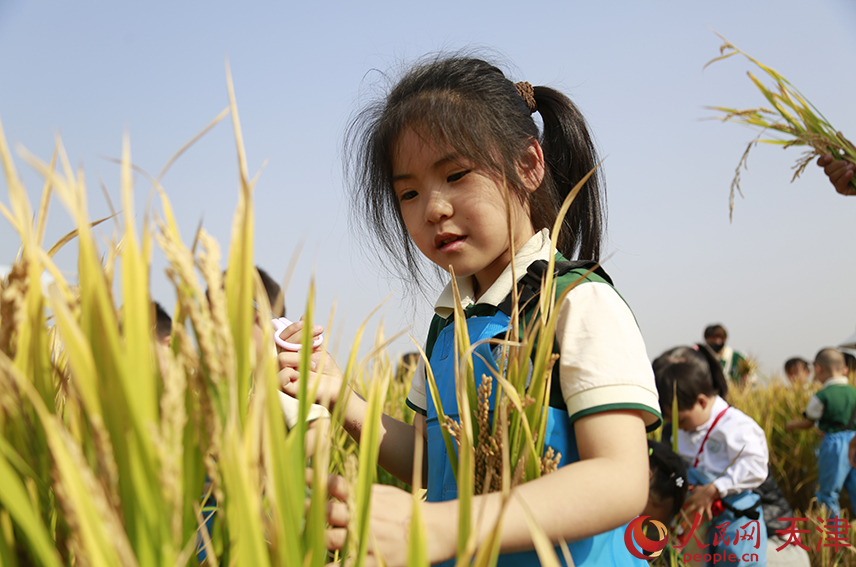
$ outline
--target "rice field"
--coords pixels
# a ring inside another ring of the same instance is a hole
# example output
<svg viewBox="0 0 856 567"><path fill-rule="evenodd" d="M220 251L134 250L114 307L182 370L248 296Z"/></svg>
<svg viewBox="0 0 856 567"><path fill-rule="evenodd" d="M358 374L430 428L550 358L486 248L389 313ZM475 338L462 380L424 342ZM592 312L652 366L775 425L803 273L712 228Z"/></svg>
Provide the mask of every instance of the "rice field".
<svg viewBox="0 0 856 567"><path fill-rule="evenodd" d="M254 182L247 170L237 109L229 80L230 105L201 134L226 117L231 117L241 175L228 255L202 227L185 242L165 190L153 178L160 214L147 211L140 225L133 207L134 179L129 140L124 140L120 168L121 212L110 219L89 219L85 176L71 166L60 142L49 162L27 154L24 159L44 177L43 193L36 209L29 200L0 124L0 154L9 191L9 206L0 203L0 211L20 236L21 248L10 275L0 283L0 541L0 565L197 566L200 551L206 555L205 565L325 565L334 560L358 567L366 562L371 484L396 481L377 467L379 416L382 411L407 422L413 418L403 403L413 369L399 371L386 349L381 327L368 358L357 358L366 325L357 332L344 374L369 405L359 447L339 428L343 407L333 411L331 434L318 436L311 458L305 448L307 404L301 401L298 423L289 431L280 411L276 360L269 350L253 348L254 298L266 312L270 307L253 263L254 222L251 196ZM476 565L494 565L497 554L477 549L470 528L471 501L477 482L508 492L512 485L549 472L549 463L528 456L543 454L544 397L549 390L552 334L545 335L529 389L526 384L535 333L556 326L549 305L531 322L524 341L503 341L509 366L499 402L509 408L496 423L483 421L473 380L460 381L465 407L460 428L446 430L447 442L461 446L458 471L461 499L459 557ZM154 337L154 315L148 285L152 254L163 254L176 295L169 347ZM331 474L343 475L349 486L351 512L346 547L340 554L330 554L325 545L327 482ZM46 213L57 199L78 228L55 244L44 243ZM424 565L427 554L418 511L422 491L415 491L409 565ZM78 250L77 281L68 281L52 260L57 251L72 241ZM476 472L479 431L502 447L500 459ZM95 228L107 220L115 225L106 246ZM557 566L555 552L546 547L542 563ZM311 291L303 317L311 324L314 316ZM465 332L456 334L463 353L471 349ZM302 373L307 372L310 348L303 348ZM305 380L300 380L300 400L309 399ZM40 283L46 272L55 281L45 290ZM263 325L265 343L272 341L271 329ZM307 324L302 345L311 343ZM460 371L471 377L472 364Z"/></svg>
<svg viewBox="0 0 856 567"><path fill-rule="evenodd" d="M382 328L376 334L370 356L358 360L365 324L356 337L344 370L352 385L369 402L369 418L359 447L340 427L341 407L333 412L331 434L320 436L311 458L305 448L307 404L301 403L297 426L287 430L277 397L276 359L268 353L253 356L253 300L267 301L254 267L253 179L247 171L238 113L230 83L230 105L201 134L229 116L234 130L241 176L228 256L202 227L186 241L181 235L167 194L154 179L160 214L140 224L133 208L133 164L127 139L121 157L121 212L111 219L90 219L84 175L72 167L60 143L49 161L26 155L25 160L45 178L41 201L34 208L20 179L0 123L0 155L10 195L0 211L20 236L21 250L10 275L0 283L0 551L0 565L195 566L203 549L207 565L325 565L333 560L360 567L367 560L370 486L377 481L410 489L377 466L379 413L410 422L413 416L404 404L413 366L403 368L386 349ZM459 560L482 566L495 564L496 554L477 550L469 530L470 496L489 489L507 493L513 485L551 472L551 460L529 457L543 454L544 402L553 361L550 350L555 321L549 304L540 316L522 323L524 339L500 341L509 354L500 403L508 407L494 423L484 419L484 391L478 388L470 366L461 368L463 420L445 428L446 441L459 447L458 479L462 502ZM775 477L798 517L808 517L813 529L804 537L814 565L856 565L853 548L824 548L822 525L813 501L817 473L813 452L820 439L810 431L786 435L783 424L803 411L812 391L780 383L733 390L730 402L754 418L766 430ZM154 321L148 285L152 254L163 254L176 295L170 347L162 347L153 336ZM325 547L327 480L332 473L346 477L353 498L346 550L335 556ZM78 228L56 243L44 243L47 211L58 200ZM426 550L418 513L421 491L416 490L409 565L425 565ZM78 250L77 282L68 281L52 260L57 251L72 241ZM782 101L813 109L768 68L760 66L779 81L779 92L763 91L782 114ZM95 228L105 221L115 226L110 242L104 246ZM472 350L463 326L456 333L460 353ZM548 545L540 559L546 566L559 564ZM721 108L730 121L756 115ZM679 565L680 558L665 553L656 564ZM204 527L212 512L203 502L216 502L213 529ZM311 293L304 314L309 322L315 317ZM794 110L812 127L816 115ZM46 272L55 281L45 290L40 283ZM727 44L724 56L742 52ZM303 380L300 400L310 397ZM304 348L303 373L308 366L308 348Z"/></svg>
<svg viewBox="0 0 856 567"><path fill-rule="evenodd" d="M800 536L807 551L813 567L840 566L856 566L856 549L850 545L842 547L832 545L833 541L853 543L856 539L856 526L849 525L853 514L848 499L843 491L841 515L847 523L847 536L839 539L832 537L827 520L817 505L815 498L817 478L816 450L822 439L817 429L787 433L785 429L785 423L801 415L818 386L813 384L792 386L783 379L774 380L729 389L728 402L754 419L765 431L769 449L771 470L783 494L793 509L793 518L803 519L795 523L798 530L806 530ZM662 556L651 564L662 566L684 565L680 554L667 547ZM659 431L651 434L656 438L660 435ZM684 519L690 524L692 519ZM767 555L772 564L773 558Z"/></svg>

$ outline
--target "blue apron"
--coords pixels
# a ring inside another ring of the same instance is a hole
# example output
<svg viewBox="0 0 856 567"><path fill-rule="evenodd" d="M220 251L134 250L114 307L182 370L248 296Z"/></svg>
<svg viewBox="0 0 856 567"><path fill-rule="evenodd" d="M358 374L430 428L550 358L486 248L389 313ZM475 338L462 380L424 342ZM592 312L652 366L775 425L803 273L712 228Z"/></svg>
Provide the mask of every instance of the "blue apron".
<svg viewBox="0 0 856 567"><path fill-rule="evenodd" d="M426 428L428 460L427 501L433 502L457 499L457 483L446 449L433 397L429 394L427 398ZM624 540L625 525L608 532L567 544L576 567L591 566L613 566L648 565L645 561L633 557L627 549ZM460 422L455 389L454 325L448 325L438 335L431 354L430 362L445 415ZM580 461L574 435L566 410L549 407L544 446L549 446L562 455L558 466ZM495 315L470 317L466 320L471 344L496 337L503 337L509 327L510 317L499 310ZM483 375L494 376L499 370L491 344L480 344L473 355L474 375L479 381ZM497 565L502 567L540 565L535 550L500 555ZM494 381L489 405L493 411L498 384ZM557 546L555 550L561 565L566 566L561 548ZM442 565L454 565L453 559Z"/></svg>

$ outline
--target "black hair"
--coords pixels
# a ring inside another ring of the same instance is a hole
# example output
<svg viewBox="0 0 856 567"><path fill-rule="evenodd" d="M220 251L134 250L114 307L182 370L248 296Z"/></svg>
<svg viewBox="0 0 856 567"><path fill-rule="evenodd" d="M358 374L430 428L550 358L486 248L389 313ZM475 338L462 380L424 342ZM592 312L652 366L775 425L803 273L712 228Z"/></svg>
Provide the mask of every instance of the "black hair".
<svg viewBox="0 0 856 567"><path fill-rule="evenodd" d="M152 301L152 305L155 317L155 335L158 340L163 340L171 335L172 325L172 318L160 304L156 301Z"/></svg>
<svg viewBox="0 0 856 567"><path fill-rule="evenodd" d="M665 412L671 412L672 400L676 392L679 411L692 408L700 395L712 396L717 395L723 398L727 397L728 385L719 362L704 345L674 347L659 356L652 364L657 386L661 408Z"/></svg>
<svg viewBox="0 0 856 567"><path fill-rule="evenodd" d="M798 368L801 368L806 370L810 370L810 364L804 359L800 357L794 357L787 360L784 365L785 372L787 373Z"/></svg>
<svg viewBox="0 0 856 567"><path fill-rule="evenodd" d="M709 337L718 336L722 336L723 339L727 339L727 332L723 325L717 323L707 326L704 331L703 337L706 339Z"/></svg>
<svg viewBox="0 0 856 567"><path fill-rule="evenodd" d="M679 456L671 450L668 444L648 439L649 453L649 466L652 473L649 490L660 500L672 499L672 507L670 511L670 518L677 516L683 506L688 491L687 466Z"/></svg>
<svg viewBox="0 0 856 567"><path fill-rule="evenodd" d="M256 269L263 285L270 305L272 309L275 309L275 304L277 299L281 293L281 286L263 269L256 265ZM286 310L284 302L280 314L277 314L278 317L285 317Z"/></svg>
<svg viewBox="0 0 856 567"><path fill-rule="evenodd" d="M365 108L352 122L346 133L345 150L345 174L351 185L356 220L372 233L383 249L399 261L398 265L417 282L421 280L420 255L408 235L392 185L394 152L401 135L408 128L416 130L423 139L440 147L449 147L460 157L476 164L498 179L507 182L512 197L528 203L534 230L551 227L564 200L576 184L598 164L597 152L582 114L567 96L549 87L534 86L534 99L543 122L543 132L539 130L526 103L511 82L497 66L481 59L462 55L441 55L427 58L413 66L391 89L386 97ZM558 248L566 257L599 260L606 213L602 175L597 170L586 182L566 216L560 232ZM527 192L518 174L519 160L535 138L543 148L545 163L545 178L535 192Z"/></svg>
<svg viewBox="0 0 856 567"><path fill-rule="evenodd" d="M281 286L263 269L258 266L254 266L261 281L270 305L271 309L275 309L276 300L277 300L281 293ZM283 300L283 305L281 311L275 316L280 317L285 317L286 308ZM205 295L207 300L210 302L209 290L206 287ZM225 286L225 277L228 270L223 270L223 282Z"/></svg>
<svg viewBox="0 0 856 567"><path fill-rule="evenodd" d="M408 352L401 355L400 359L396 368L395 377L396 381L409 383L407 379L411 378L420 361L420 354L417 352Z"/></svg>

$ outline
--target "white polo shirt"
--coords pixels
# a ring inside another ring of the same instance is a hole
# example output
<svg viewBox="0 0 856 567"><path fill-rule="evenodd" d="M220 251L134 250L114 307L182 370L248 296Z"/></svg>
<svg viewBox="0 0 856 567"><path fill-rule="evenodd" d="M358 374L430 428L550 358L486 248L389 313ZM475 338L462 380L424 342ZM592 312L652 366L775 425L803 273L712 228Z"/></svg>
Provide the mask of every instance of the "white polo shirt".
<svg viewBox="0 0 856 567"><path fill-rule="evenodd" d="M560 347L560 385L571 421L598 412L625 409L641 409L647 427L653 425L660 419L658 396L651 366L641 334L631 310L613 287L605 283L587 281L573 288L566 296L559 309L555 339ZM510 264L487 291L476 302L471 277L456 278L463 308L473 304L499 305L508 295L513 287L512 269ZM526 268L537 259L548 260L556 254L550 240L549 230L544 229L532 237L515 255L516 276L518 281L527 273ZM408 405L423 411L427 408L425 368L415 371L408 398ZM453 313L454 298L451 282L441 294L435 305L435 313L444 319Z"/></svg>
<svg viewBox="0 0 856 567"><path fill-rule="evenodd" d="M678 430L678 453L690 467L699 454L698 468L711 475L723 475L712 482L722 497L753 489L761 485L768 475L768 465L769 455L765 433L755 421L737 408L731 407L720 397L716 395L709 419L693 432ZM718 415L724 408L728 409L710 433L700 455L699 449L708 431Z"/></svg>

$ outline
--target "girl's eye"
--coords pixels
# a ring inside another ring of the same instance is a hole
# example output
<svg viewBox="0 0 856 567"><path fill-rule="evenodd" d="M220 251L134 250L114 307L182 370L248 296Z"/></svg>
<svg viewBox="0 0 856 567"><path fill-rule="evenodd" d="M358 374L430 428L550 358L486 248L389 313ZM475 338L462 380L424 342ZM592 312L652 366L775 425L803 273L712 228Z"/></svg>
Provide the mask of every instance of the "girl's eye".
<svg viewBox="0 0 856 567"><path fill-rule="evenodd" d="M458 181L468 174L472 170L466 170L458 172L452 174L447 177L447 182L452 183Z"/></svg>
<svg viewBox="0 0 856 567"><path fill-rule="evenodd" d="M399 199L401 201L407 201L412 199L416 197L417 193L416 191L410 190L411 191L406 191L400 194Z"/></svg>

